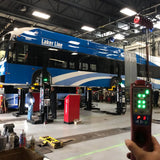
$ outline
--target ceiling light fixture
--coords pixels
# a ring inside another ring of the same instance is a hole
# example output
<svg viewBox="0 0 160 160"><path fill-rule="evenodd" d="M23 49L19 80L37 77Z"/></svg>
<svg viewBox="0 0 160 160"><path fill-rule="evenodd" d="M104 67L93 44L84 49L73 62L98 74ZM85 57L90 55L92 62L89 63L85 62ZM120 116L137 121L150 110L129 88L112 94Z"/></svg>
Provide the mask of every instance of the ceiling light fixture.
<svg viewBox="0 0 160 160"><path fill-rule="evenodd" d="M134 22L134 27L136 28L140 26L139 24L135 24Z"/></svg>
<svg viewBox="0 0 160 160"><path fill-rule="evenodd" d="M56 48L48 48L48 50L53 51L58 51L58 49Z"/></svg>
<svg viewBox="0 0 160 160"><path fill-rule="evenodd" d="M120 22L117 23L118 28L122 29L123 30L129 30L130 28L131 27L127 24Z"/></svg>
<svg viewBox="0 0 160 160"><path fill-rule="evenodd" d="M141 32L137 29L135 29L133 30L135 34L139 33Z"/></svg>
<svg viewBox="0 0 160 160"><path fill-rule="evenodd" d="M155 17L158 19L160 19L160 14L157 14Z"/></svg>
<svg viewBox="0 0 160 160"><path fill-rule="evenodd" d="M124 8L120 10L120 12L128 16L132 16L137 14L138 13L128 8Z"/></svg>
<svg viewBox="0 0 160 160"><path fill-rule="evenodd" d="M125 39L125 36L121 34L116 34L114 37L114 39L121 40Z"/></svg>
<svg viewBox="0 0 160 160"><path fill-rule="evenodd" d="M87 31L91 32L95 30L94 28L87 26L82 26L81 29Z"/></svg>
<svg viewBox="0 0 160 160"><path fill-rule="evenodd" d="M27 11L27 7L26 6L22 6L20 9L21 12L26 12Z"/></svg>
<svg viewBox="0 0 160 160"><path fill-rule="evenodd" d="M154 26L152 27L159 29L160 29L160 21L158 21L152 25Z"/></svg>
<svg viewBox="0 0 160 160"><path fill-rule="evenodd" d="M116 32L110 31L104 33L103 34L102 32L101 37L106 37L114 34Z"/></svg>
<svg viewBox="0 0 160 160"><path fill-rule="evenodd" d="M70 54L72 55L78 55L78 53L77 52L73 52L73 53Z"/></svg>
<svg viewBox="0 0 160 160"><path fill-rule="evenodd" d="M65 61L60 60L51 58L49 58L49 60L54 61L61 62L59 63L64 63Z"/></svg>
<svg viewBox="0 0 160 160"><path fill-rule="evenodd" d="M42 12L36 11L35 11L31 14L34 16L45 19L49 19L50 17L51 16L47 14Z"/></svg>

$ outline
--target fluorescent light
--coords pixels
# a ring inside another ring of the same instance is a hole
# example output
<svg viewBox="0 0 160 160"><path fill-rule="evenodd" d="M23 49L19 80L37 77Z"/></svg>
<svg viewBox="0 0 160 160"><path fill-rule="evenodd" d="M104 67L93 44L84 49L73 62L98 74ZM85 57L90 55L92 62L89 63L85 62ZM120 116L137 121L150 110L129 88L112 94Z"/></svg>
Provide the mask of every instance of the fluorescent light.
<svg viewBox="0 0 160 160"><path fill-rule="evenodd" d="M106 37L114 34L116 32L110 31L104 33L100 36L102 37Z"/></svg>
<svg viewBox="0 0 160 160"><path fill-rule="evenodd" d="M157 19L154 18L150 21L154 22L157 22Z"/></svg>
<svg viewBox="0 0 160 160"><path fill-rule="evenodd" d="M125 30L129 30L130 28L130 26L128 25L126 25L121 28L121 29Z"/></svg>
<svg viewBox="0 0 160 160"><path fill-rule="evenodd" d="M45 19L49 19L50 18L50 14L49 16L48 14L37 11L35 11L31 14L37 17Z"/></svg>
<svg viewBox="0 0 160 160"><path fill-rule="evenodd" d="M72 55L78 55L78 53L77 52L73 52L73 53L70 54Z"/></svg>
<svg viewBox="0 0 160 160"><path fill-rule="evenodd" d="M160 21L158 21L152 25L154 26L152 27L159 29L160 29Z"/></svg>
<svg viewBox="0 0 160 160"><path fill-rule="evenodd" d="M94 36L98 37L102 37L102 34L99 32L98 32L94 34L96 35Z"/></svg>
<svg viewBox="0 0 160 160"><path fill-rule="evenodd" d="M125 36L129 36L130 34L126 32L121 33Z"/></svg>
<svg viewBox="0 0 160 160"><path fill-rule="evenodd" d="M140 26L139 24L134 23L134 27L136 28Z"/></svg>
<svg viewBox="0 0 160 160"><path fill-rule="evenodd" d="M136 34L141 32L137 29L134 29L134 33Z"/></svg>
<svg viewBox="0 0 160 160"><path fill-rule="evenodd" d="M87 26L82 26L81 29L84 30L91 32L95 30L94 28Z"/></svg>
<svg viewBox="0 0 160 160"><path fill-rule="evenodd" d="M128 41L126 40L123 41L124 43L128 43Z"/></svg>
<svg viewBox="0 0 160 160"><path fill-rule="evenodd" d="M160 14L157 14L155 17L158 19L160 19Z"/></svg>
<svg viewBox="0 0 160 160"><path fill-rule="evenodd" d="M64 63L64 61L56 59L51 58L48 60L56 61L62 63Z"/></svg>
<svg viewBox="0 0 160 160"><path fill-rule="evenodd" d="M53 51L58 51L58 49L54 48L48 48L48 50Z"/></svg>
<svg viewBox="0 0 160 160"><path fill-rule="evenodd" d="M126 15L131 16L136 15L138 13L128 8L124 8L120 10L120 12Z"/></svg>
<svg viewBox="0 0 160 160"><path fill-rule="evenodd" d="M141 26L139 27L142 31L142 29L146 28L146 26Z"/></svg>
<svg viewBox="0 0 160 160"><path fill-rule="evenodd" d="M114 37L114 39L121 40L125 39L125 36L121 34L116 34Z"/></svg>
<svg viewBox="0 0 160 160"><path fill-rule="evenodd" d="M120 22L119 21L117 25L119 26L117 27L123 30L129 30L130 28L131 27L127 24Z"/></svg>

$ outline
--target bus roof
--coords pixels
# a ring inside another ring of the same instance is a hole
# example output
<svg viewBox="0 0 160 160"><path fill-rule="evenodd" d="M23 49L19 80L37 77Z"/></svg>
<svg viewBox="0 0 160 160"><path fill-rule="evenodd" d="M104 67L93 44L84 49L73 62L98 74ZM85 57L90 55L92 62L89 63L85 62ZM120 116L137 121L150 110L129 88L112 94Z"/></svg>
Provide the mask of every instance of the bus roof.
<svg viewBox="0 0 160 160"><path fill-rule="evenodd" d="M13 39L15 38L15 36L18 41L22 41L28 43L36 44L37 45L46 46L50 48L55 48L68 50L72 52L76 52L93 55L103 57L116 59L120 60L124 60L124 53L123 49L117 48L110 46L93 42L75 37L59 33L46 30L38 28L28 27L24 27L26 28L21 28L15 31L8 32L11 34L11 39Z"/></svg>

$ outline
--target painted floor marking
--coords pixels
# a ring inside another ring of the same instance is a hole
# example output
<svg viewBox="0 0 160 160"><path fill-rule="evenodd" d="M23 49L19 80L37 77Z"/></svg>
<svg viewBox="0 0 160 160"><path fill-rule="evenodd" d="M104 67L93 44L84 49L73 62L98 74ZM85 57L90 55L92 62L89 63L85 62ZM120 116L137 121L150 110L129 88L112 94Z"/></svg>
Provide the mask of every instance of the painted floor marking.
<svg viewBox="0 0 160 160"><path fill-rule="evenodd" d="M100 152L106 151L109 150L120 147L124 145L125 145L125 143L121 143L116 145L111 146L101 149L96 150L91 152L86 153L76 156L74 156L63 160L72 160L76 159L90 155ZM160 136L160 134L156 134L153 136L157 137Z"/></svg>

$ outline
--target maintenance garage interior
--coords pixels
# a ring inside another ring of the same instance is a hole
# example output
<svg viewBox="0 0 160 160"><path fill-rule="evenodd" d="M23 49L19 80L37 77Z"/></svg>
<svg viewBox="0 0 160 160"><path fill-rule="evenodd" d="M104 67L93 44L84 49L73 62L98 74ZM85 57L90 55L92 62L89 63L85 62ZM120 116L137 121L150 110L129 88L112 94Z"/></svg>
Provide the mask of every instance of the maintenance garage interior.
<svg viewBox="0 0 160 160"><path fill-rule="evenodd" d="M159 98L160 84L160 0L111 0L29 0L0 0L0 132L0 160L17 160L21 159L42 160L106 160L110 159L117 160L121 159L128 160L127 153L132 160L136 160L135 151L130 155L129 150L125 143L127 139L133 140L140 148L150 153L154 151L153 135L157 140L157 146L160 141L160 102Z"/></svg>

